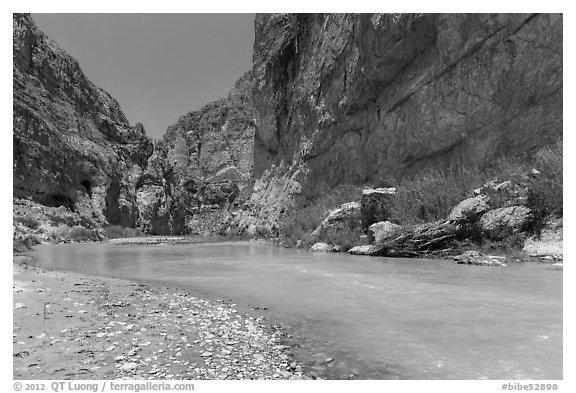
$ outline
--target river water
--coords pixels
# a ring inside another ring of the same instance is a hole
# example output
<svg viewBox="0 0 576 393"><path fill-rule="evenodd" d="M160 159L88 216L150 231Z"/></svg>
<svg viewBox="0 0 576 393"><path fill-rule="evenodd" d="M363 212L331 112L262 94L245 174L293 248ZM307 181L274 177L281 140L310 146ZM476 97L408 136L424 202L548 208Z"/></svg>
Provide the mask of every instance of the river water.
<svg viewBox="0 0 576 393"><path fill-rule="evenodd" d="M459 265L450 261L381 258L315 253L247 242L191 245L119 245L107 243L89 244L41 245L32 252L36 264L43 267L182 286L207 297L229 299L242 306L255 305L268 307L264 312L291 323L316 356L336 358L330 365L334 377L341 378L348 372L360 378L441 379L562 379L562 273L545 264L519 263L503 268Z"/></svg>

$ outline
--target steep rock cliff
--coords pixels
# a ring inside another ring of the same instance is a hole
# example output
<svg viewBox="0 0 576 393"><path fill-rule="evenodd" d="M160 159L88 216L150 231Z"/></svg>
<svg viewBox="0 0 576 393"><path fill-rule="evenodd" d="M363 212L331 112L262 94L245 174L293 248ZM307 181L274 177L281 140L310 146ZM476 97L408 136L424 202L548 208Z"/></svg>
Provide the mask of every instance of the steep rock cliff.
<svg viewBox="0 0 576 393"><path fill-rule="evenodd" d="M154 234L205 234L219 232L226 229L229 210L243 204L249 197L252 187L253 149L255 128L253 109L251 103L251 73L247 73L237 81L227 97L208 104L199 110L180 117L177 123L169 127L162 140L157 142L141 182L138 186L137 195L141 208L140 217L141 229Z"/></svg>
<svg viewBox="0 0 576 393"><path fill-rule="evenodd" d="M128 226L135 225L137 216L135 186L152 152L152 144L141 125L130 126L118 103L107 93L90 82L83 73L77 61L60 48L37 28L29 14L13 14L13 192L15 197L27 197L48 206L64 206L99 224L107 223Z"/></svg>
<svg viewBox="0 0 576 393"><path fill-rule="evenodd" d="M562 136L562 16L547 14L513 15L453 14L355 14L276 14L257 16L255 22L253 102L257 114L254 169L257 180L252 201L252 213L267 221L264 227L269 229L295 197L311 198L342 183L385 185L398 176L409 175L429 166L470 165L484 166L495 157L505 154L528 154Z"/></svg>

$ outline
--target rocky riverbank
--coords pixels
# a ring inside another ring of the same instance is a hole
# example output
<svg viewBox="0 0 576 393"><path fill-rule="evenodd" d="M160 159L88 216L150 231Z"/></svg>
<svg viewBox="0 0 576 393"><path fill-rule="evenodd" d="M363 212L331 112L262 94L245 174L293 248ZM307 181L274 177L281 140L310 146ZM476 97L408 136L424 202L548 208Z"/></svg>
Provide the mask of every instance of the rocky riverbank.
<svg viewBox="0 0 576 393"><path fill-rule="evenodd" d="M136 283L119 279L89 276L70 272L48 271L28 265L28 257L15 255L13 289L13 379L20 379L300 379L311 379L302 373L302 367L287 343L290 337L285 327L266 323L263 317L244 313L235 304L200 299L181 289Z"/></svg>

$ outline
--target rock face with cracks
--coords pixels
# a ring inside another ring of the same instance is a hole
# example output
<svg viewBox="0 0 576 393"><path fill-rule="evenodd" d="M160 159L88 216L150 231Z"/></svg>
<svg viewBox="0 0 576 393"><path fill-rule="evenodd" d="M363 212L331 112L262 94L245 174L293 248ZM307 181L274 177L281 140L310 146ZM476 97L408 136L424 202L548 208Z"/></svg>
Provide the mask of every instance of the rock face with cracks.
<svg viewBox="0 0 576 393"><path fill-rule="evenodd" d="M152 146L141 125L131 126L115 100L107 93L88 80L75 60L39 30L28 14L13 14L13 193L15 197L26 197L48 206L63 206L94 222L134 226L137 218L135 187L146 165Z"/></svg>
<svg viewBox="0 0 576 393"><path fill-rule="evenodd" d="M250 91L251 73L246 73L236 84L227 97L208 104L199 110L180 117L177 123L169 127L162 140L156 142L153 155L149 159L148 168L137 190L137 199L141 201L140 222L141 229L151 234L180 234L184 233L209 234L215 231L225 230L225 212L241 205L247 200L252 190L253 150L255 127Z"/></svg>
<svg viewBox="0 0 576 393"><path fill-rule="evenodd" d="M341 183L386 185L391 177L412 174L424 168L452 165L484 165L500 155L529 153L562 135L562 16L552 14L275 14L257 16L255 22L253 102L256 113L254 171L256 178L264 178L274 165L276 177L290 178L300 171L301 197L313 198ZM271 191L264 184L261 189Z"/></svg>

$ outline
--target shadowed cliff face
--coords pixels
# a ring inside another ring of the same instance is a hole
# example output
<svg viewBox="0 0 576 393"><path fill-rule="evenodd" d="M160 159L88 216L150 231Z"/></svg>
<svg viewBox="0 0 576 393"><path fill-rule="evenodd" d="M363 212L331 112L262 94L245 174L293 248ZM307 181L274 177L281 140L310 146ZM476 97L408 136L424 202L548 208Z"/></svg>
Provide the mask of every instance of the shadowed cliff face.
<svg viewBox="0 0 576 393"><path fill-rule="evenodd" d="M253 152L255 127L253 109L251 103L251 73L247 73L237 81L227 97L208 104L199 110L180 117L177 123L169 127L162 140L157 142L137 194L141 208L140 217L141 228L145 231L156 234L177 234L186 233L205 234L217 232L227 227L228 210L245 202L249 197L252 186Z"/></svg>
<svg viewBox="0 0 576 393"><path fill-rule="evenodd" d="M152 151L152 145L141 125L131 127L117 102L107 93L94 85L85 77L76 60L61 49L38 29L29 15L14 13L13 22L13 149L14 153L13 178L13 191L15 197L29 197L45 205L64 206L98 222L134 226L136 217L135 195L134 188Z"/></svg>
<svg viewBox="0 0 576 393"><path fill-rule="evenodd" d="M498 155L530 153L562 136L562 15L399 15L285 14L281 15L257 15L255 25L253 102L257 115L254 168L256 176L263 178L257 188L268 194L274 191L267 173L274 173L289 182L296 181L303 187L286 187L306 197L312 197L341 183L378 183L432 166L467 165L485 165Z"/></svg>

